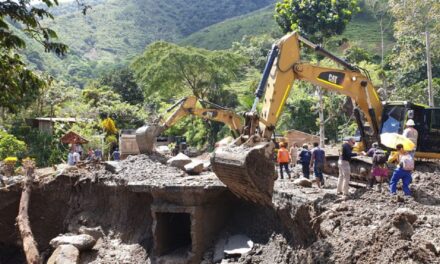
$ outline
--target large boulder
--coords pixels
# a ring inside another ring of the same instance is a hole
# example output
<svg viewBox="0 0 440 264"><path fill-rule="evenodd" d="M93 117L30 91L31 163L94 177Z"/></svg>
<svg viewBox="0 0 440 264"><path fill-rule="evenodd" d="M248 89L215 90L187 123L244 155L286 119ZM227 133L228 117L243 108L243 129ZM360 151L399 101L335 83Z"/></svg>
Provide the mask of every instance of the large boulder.
<svg viewBox="0 0 440 264"><path fill-rule="evenodd" d="M196 175L194 174L199 174L203 172L204 166L203 162L197 161L192 161L192 162L184 166L184 170L189 174Z"/></svg>
<svg viewBox="0 0 440 264"><path fill-rule="evenodd" d="M56 248L60 246L61 245L72 245L79 249L80 251L83 250L87 250L93 248L96 242L95 238L90 235L85 234L81 234L79 235L61 235L55 238L50 241L50 245L54 248Z"/></svg>
<svg viewBox="0 0 440 264"><path fill-rule="evenodd" d="M167 162L168 165L179 168L183 170L185 170L184 166L192 162L191 158L182 153L180 153L178 154L172 158L170 158Z"/></svg>
<svg viewBox="0 0 440 264"><path fill-rule="evenodd" d="M79 253L80 255L79 249L72 245L61 245L56 248L56 249L51 256L48 261L47 264L75 264L79 263Z"/></svg>
<svg viewBox="0 0 440 264"><path fill-rule="evenodd" d="M309 179L305 178L301 178L294 180L293 184L308 188L312 187L312 183Z"/></svg>

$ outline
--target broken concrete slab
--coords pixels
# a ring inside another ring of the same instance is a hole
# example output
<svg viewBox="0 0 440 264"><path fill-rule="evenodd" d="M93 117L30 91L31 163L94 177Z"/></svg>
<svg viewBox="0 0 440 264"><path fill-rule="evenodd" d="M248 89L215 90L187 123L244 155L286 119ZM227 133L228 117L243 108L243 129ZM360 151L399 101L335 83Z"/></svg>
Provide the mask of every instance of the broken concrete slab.
<svg viewBox="0 0 440 264"><path fill-rule="evenodd" d="M55 238L50 241L50 245L54 248L56 248L60 246L61 245L72 245L79 249L80 251L82 250L86 250L91 249L95 245L96 241L91 235L83 234L79 235L61 235Z"/></svg>
<svg viewBox="0 0 440 264"><path fill-rule="evenodd" d="M242 234L238 235L235 235L228 238L226 243L224 247L224 253L228 255L243 255L247 253L252 250L254 244L252 240L248 237L245 235L240 235Z"/></svg>
<svg viewBox="0 0 440 264"><path fill-rule="evenodd" d="M168 165L179 168L183 170L185 169L184 166L192 162L191 158L182 153L178 153L175 157L169 159L167 162Z"/></svg>
<svg viewBox="0 0 440 264"><path fill-rule="evenodd" d="M56 249L51 256L48 261L47 264L77 264L79 260L79 253L80 255L78 248L72 245L61 245L56 248Z"/></svg>
<svg viewBox="0 0 440 264"><path fill-rule="evenodd" d="M199 174L203 172L204 166L203 162L199 161L193 161L190 163L185 165L184 168L187 173L190 174L194 175L195 174Z"/></svg>

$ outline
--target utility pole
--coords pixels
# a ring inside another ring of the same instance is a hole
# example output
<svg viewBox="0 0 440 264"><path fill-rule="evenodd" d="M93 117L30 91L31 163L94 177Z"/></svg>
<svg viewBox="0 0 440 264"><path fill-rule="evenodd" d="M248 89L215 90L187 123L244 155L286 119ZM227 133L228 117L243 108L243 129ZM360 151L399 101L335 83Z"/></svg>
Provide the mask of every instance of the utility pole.
<svg viewBox="0 0 440 264"><path fill-rule="evenodd" d="M428 87L428 99L429 105L430 107L434 107L434 103L432 85L432 69L430 51L430 33L428 29L427 29L425 33L426 39L426 51L427 67Z"/></svg>

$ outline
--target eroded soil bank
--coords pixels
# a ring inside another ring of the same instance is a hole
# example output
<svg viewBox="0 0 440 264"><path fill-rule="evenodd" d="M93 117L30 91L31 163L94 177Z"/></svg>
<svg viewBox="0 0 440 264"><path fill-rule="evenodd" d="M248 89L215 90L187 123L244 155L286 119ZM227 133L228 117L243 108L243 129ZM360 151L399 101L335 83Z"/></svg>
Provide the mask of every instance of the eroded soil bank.
<svg viewBox="0 0 440 264"><path fill-rule="evenodd" d="M189 176L176 169L163 165L156 159L144 156L130 158L122 162L118 172L112 173L100 166L81 168L66 172L59 176L42 178L35 182L30 209L31 226L42 254L47 259L54 250L48 242L60 234L68 233L77 234L82 227L97 228L102 234L93 249L80 252L80 263L148 263L153 262L170 263L174 256L177 264L186 261L194 263L214 263L217 242L236 234L246 234L255 244L250 252L241 256L224 256L220 262L229 263L438 263L440 246L440 177L438 164L418 166L412 187L415 198L393 201L388 194L366 189L352 189L353 196L345 202L334 194L334 182L328 180L328 189L306 188L295 185L289 180L277 181L273 201L273 207L262 207L235 198L212 173L205 173L199 176ZM0 263L23 263L24 259L15 223L21 189L17 183L0 193ZM177 239L182 234L166 234L165 230L171 230L171 225L181 225L185 230L185 219L189 219L189 241ZM414 222L410 216L397 212L400 207L417 216ZM169 237L179 240L182 244L171 243ZM293 174L298 175L298 167Z"/></svg>

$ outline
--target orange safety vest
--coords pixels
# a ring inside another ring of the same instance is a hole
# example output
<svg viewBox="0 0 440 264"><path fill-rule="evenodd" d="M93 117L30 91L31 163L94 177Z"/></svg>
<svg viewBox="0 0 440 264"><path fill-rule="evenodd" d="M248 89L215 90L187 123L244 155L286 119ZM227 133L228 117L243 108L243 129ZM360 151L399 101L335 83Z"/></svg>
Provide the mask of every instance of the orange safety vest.
<svg viewBox="0 0 440 264"><path fill-rule="evenodd" d="M290 160L289 153L287 149L283 147L278 150L277 161L279 163L288 163Z"/></svg>

